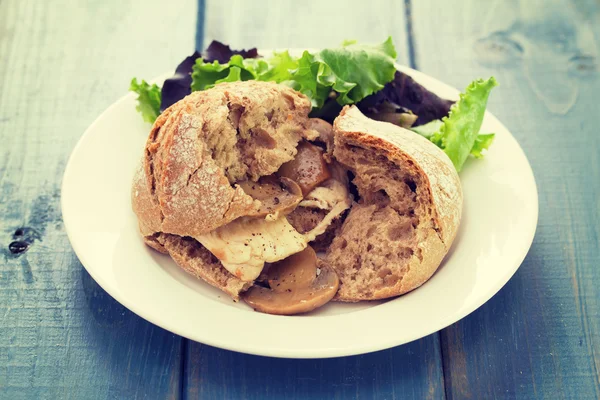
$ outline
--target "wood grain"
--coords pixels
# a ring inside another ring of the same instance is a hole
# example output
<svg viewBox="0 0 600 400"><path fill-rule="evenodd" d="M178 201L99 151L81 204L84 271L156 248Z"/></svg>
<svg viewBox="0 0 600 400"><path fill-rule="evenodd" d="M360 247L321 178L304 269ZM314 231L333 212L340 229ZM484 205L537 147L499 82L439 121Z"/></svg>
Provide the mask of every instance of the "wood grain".
<svg viewBox="0 0 600 400"><path fill-rule="evenodd" d="M259 2L250 2L242 0L204 0L206 5L204 35L205 46L214 39L230 44L235 48L246 48L257 47L266 49L289 48L318 48L339 46L344 40L357 39L366 42L381 42L391 35L394 39L398 52L398 60L402 63L408 63L406 47L406 29L404 17L404 3L399 1L381 0L364 1L360 0L332 0L320 2L314 1L302 3L273 0L263 0Z"/></svg>
<svg viewBox="0 0 600 400"><path fill-rule="evenodd" d="M600 298L599 239L600 153L598 98L600 87L598 72L600 4L596 2L574 1L458 1L440 2L429 0L413 3L412 17L417 68L462 89L475 77L496 76L501 86L492 94L489 109L507 125L524 149L533 167L539 190L540 212L538 229L532 249L515 277L489 302L470 316L441 332L447 398L591 399L600 398Z"/></svg>
<svg viewBox="0 0 600 400"><path fill-rule="evenodd" d="M316 360L303 360L281 359L254 356L222 350L193 342L189 342L189 349L186 355L185 381L186 397L208 399L365 399L444 399L444 391L438 335L432 335L418 341L389 350L358 356Z"/></svg>
<svg viewBox="0 0 600 400"><path fill-rule="evenodd" d="M180 391L181 339L140 319L113 300L85 272L72 251L62 224L60 209L60 184L65 164L70 151L85 129L104 109L127 91L131 76L150 78L170 69L193 48L195 25L194 0L187 1L179 8L163 8L160 1L68 1L0 0L0 399L178 398ZM15 256L7 248L22 227L30 228L32 245L26 253Z"/></svg>
<svg viewBox="0 0 600 400"><path fill-rule="evenodd" d="M245 398L510 399L600 399L600 199L600 115L598 111L600 39L600 4L595 0L397 1L261 2L207 0L204 15L193 0L185 0L167 8L161 1L0 0L0 399L180 398ZM59 202L61 177L69 152L93 118L125 92L131 77L150 78L173 68L194 46L195 18L203 15L206 30L196 32L197 43L218 39L237 47L320 47L337 45L343 40L379 41L391 34L399 51L399 60L463 89L473 78L494 74L502 84L492 95L489 108L509 127L529 156L539 186L540 220L534 245L518 273L492 300L467 318L439 333L397 348L361 356L316 361L275 359L238 354L184 340L144 321L115 302L91 279L73 254L62 225ZM27 236L32 245L25 254L14 256L7 250L11 241Z"/></svg>

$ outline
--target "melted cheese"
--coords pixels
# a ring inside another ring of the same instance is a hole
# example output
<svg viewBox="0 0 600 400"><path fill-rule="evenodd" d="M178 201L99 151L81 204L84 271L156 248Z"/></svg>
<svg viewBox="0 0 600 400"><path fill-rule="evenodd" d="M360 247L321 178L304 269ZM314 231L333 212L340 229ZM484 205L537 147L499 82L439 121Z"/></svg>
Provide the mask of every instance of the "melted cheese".
<svg viewBox="0 0 600 400"><path fill-rule="evenodd" d="M336 204L347 202L350 196L346 186L336 179L329 179L320 186L315 188L309 193L307 195L304 200L299 203L299 206L310 208L317 208L327 210L333 209Z"/></svg>
<svg viewBox="0 0 600 400"><path fill-rule="evenodd" d="M323 219L323 220L316 225L312 230L304 234L305 239L309 242L315 240L317 236L318 236L325 232L328 227L335 218L342 214L345 210L349 208L352 202L348 199L346 201L338 203L333 207Z"/></svg>
<svg viewBox="0 0 600 400"><path fill-rule="evenodd" d="M351 206L352 198L345 185L336 179L330 179L309 193L299 206L317 208L330 211L317 226L305 234L301 234L292 227L285 217L276 212L263 218L242 217L211 232L195 238L221 261L222 265L231 273L243 281L253 281L259 276L266 262L276 262L301 251L320 234L324 233L333 220Z"/></svg>
<svg viewBox="0 0 600 400"><path fill-rule="evenodd" d="M270 220L258 218L240 218L209 233L196 238L197 240L217 257L228 271L243 281L252 281L259 276L266 262L273 262L281 260L306 248L308 240L291 226L284 216L274 220Z"/></svg>

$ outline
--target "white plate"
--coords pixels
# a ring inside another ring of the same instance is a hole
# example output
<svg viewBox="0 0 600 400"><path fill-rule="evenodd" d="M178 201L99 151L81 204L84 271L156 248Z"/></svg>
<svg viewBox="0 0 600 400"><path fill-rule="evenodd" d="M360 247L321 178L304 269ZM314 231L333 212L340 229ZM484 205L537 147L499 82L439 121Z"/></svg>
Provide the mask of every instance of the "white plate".
<svg viewBox="0 0 600 400"><path fill-rule="evenodd" d="M150 127L135 110L134 94L128 94L110 107L90 126L74 149L64 175L62 191L62 213L69 238L77 255L90 274L112 297L143 318L176 334L217 347L253 354L279 357L316 358L352 355L384 349L412 341L442 329L469 314L493 296L513 275L523 260L533 240L538 214L537 190L531 168L521 148L507 129L491 114L487 112L482 131L496 133L496 140L485 159L468 162L461 174L465 200L462 223L453 248L436 274L418 290L387 302L350 304L332 303L308 315L286 317L256 313L243 303L235 303L221 292L190 276L177 267L171 259L146 247L138 233L137 222L130 205L130 188L134 170L140 158ZM457 98L458 91L430 77L405 67L397 67L434 92L445 98Z"/></svg>

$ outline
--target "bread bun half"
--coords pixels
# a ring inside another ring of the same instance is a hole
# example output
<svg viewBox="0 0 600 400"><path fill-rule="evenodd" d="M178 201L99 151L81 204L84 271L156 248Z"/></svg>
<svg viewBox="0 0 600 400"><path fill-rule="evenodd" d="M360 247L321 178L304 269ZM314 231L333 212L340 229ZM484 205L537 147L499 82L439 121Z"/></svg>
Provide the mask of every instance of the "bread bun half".
<svg viewBox="0 0 600 400"><path fill-rule="evenodd" d="M242 281L227 271L219 261L205 248L196 239L240 217L252 215L259 209L261 203L244 192L237 182L256 181L261 177L273 174L285 163L293 159L297 152L296 148L300 139L315 139L320 134L310 127L308 115L312 106L307 97L285 86L270 82L249 81L220 84L211 89L192 93L163 112L154 123L146 143L143 156L132 185L132 207L138 218L140 230L146 244L160 252L167 253L186 271L236 298L253 283Z"/></svg>
<svg viewBox="0 0 600 400"><path fill-rule="evenodd" d="M355 107L346 106L334 122L334 158L351 172L360 197L358 202L353 205L343 225L327 251L326 260L340 276L340 287L335 299L342 301L353 301L383 299L403 294L420 286L432 276L449 250L458 230L462 207L462 192L459 178L455 169L446 154L431 142L417 134L392 124L372 120L366 117Z"/></svg>
<svg viewBox="0 0 600 400"><path fill-rule="evenodd" d="M260 206L234 182L253 180L275 173L282 164L295 158L297 143L304 138L314 138L319 133L307 128L311 102L303 95L285 86L269 82L249 81L220 84L209 90L195 92L165 110L154 123L146 144L141 169L134 180L132 203L144 235L160 232L182 236L199 237L241 216L250 215Z"/></svg>

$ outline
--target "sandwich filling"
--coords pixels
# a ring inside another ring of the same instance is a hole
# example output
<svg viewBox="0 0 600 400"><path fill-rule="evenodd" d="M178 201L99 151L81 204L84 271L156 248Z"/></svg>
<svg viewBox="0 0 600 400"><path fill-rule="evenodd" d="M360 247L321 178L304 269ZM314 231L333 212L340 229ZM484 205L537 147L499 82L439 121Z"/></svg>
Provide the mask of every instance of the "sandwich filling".
<svg viewBox="0 0 600 400"><path fill-rule="evenodd" d="M266 263L274 263L304 250L309 243L327 231L332 222L351 206L352 199L349 193L345 173L339 166L326 166L319 148L307 142L302 142L298 158L290 162L303 164L305 168L294 168L292 173L286 174L301 182L302 193L309 192L298 202L284 201L289 197L281 191L274 189L276 177L265 177L257 183L241 185L247 194L260 202L259 210L268 209L268 214L258 212L255 216L242 217L196 238L204 246L221 262L225 269L243 281L254 281L261 273ZM295 207L315 208L325 212L321 220L311 229L301 233L291 224L286 215L294 211ZM288 187L297 187L289 182L290 178L283 176L279 180L287 182Z"/></svg>

